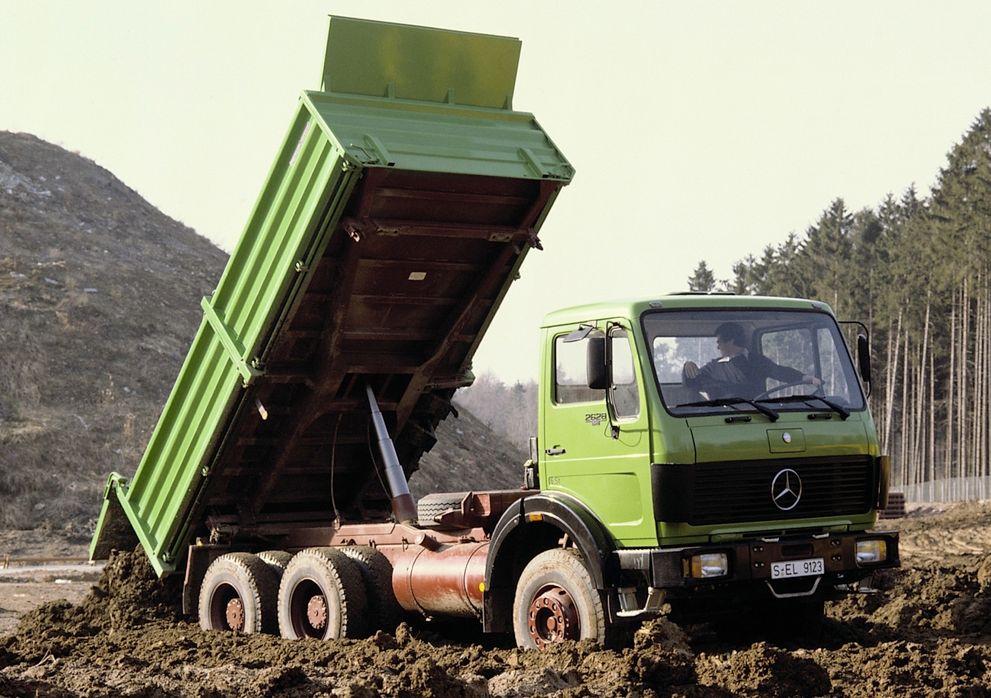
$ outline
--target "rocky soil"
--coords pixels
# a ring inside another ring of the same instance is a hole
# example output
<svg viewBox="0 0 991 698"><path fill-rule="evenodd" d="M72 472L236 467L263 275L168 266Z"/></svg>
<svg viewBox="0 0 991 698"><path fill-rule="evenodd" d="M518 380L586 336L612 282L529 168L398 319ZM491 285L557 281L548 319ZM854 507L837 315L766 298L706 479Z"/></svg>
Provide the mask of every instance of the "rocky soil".
<svg viewBox="0 0 991 698"><path fill-rule="evenodd" d="M747 627L678 626L662 618L647 623L622 651L607 650L588 643L566 644L546 653L519 651L505 638L482 637L470 626L434 626L413 621L363 640L289 642L274 637L208 633L176 616L171 589L155 581L141 553L114 556L97 585L77 605L64 601L48 602L22 616L16 630L0 639L0 695L5 696L500 696L714 696L985 696L991 691L991 502L919 510L897 523L903 534L903 568L876 576L877 594L854 596L830 605L823 631L797 639ZM0 576L0 608L5 604L5 588Z"/></svg>

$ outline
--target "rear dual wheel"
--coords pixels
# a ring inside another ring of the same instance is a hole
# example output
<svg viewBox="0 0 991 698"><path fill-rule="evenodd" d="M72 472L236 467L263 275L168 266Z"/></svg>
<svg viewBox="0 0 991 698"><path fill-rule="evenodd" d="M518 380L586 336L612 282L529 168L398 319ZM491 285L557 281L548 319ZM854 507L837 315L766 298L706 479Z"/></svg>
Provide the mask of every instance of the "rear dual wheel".
<svg viewBox="0 0 991 698"><path fill-rule="evenodd" d="M267 551L256 554L232 553L221 556L210 565L201 586L199 609L200 626L207 630L227 630L247 634L262 632L277 633L288 639L361 637L376 629L394 630L399 621L401 610L392 591L392 566L382 553L368 546L349 546L342 548L311 548L294 555L281 551Z"/></svg>
<svg viewBox="0 0 991 698"><path fill-rule="evenodd" d="M198 608L199 623L204 630L226 630L244 634L273 633L278 629L276 603L279 580L272 568L258 556L248 553L228 553L214 560L208 568L201 586Z"/></svg>
<svg viewBox="0 0 991 698"><path fill-rule="evenodd" d="M258 557L269 566L275 574L277 579L281 581L282 576L286 567L293 556L289 552L278 550L270 550L258 553Z"/></svg>
<svg viewBox="0 0 991 698"><path fill-rule="evenodd" d="M372 631L380 629L390 633L394 632L400 621L402 612L392 587L393 566L381 552L369 546L355 546L344 546L339 550L352 560L359 570L365 585L369 619Z"/></svg>
<svg viewBox="0 0 991 698"><path fill-rule="evenodd" d="M278 627L282 637L290 639L314 638L319 639L333 639L347 637L363 637L368 633L367 612L368 605L365 584L358 564L337 548L310 548L297 553L285 567L278 592Z"/></svg>

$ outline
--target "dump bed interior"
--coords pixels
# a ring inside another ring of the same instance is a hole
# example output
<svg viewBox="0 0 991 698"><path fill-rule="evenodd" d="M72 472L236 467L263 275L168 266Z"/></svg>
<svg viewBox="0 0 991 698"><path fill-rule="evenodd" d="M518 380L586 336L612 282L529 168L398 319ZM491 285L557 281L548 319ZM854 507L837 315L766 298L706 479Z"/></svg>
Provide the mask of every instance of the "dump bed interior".
<svg viewBox="0 0 991 698"><path fill-rule="evenodd" d="M434 426L450 412L453 390L470 383L469 363L477 343L532 240L533 230L558 185L543 181L373 169L355 187L347 209L288 322L276 332L264 362L264 372L245 393L214 466L218 477L205 503L214 523L226 521L242 528L254 522L328 522L339 516L346 521L384 520L390 516L389 500L378 459L364 385L372 385L408 476L415 469L419 456L434 444Z"/></svg>
<svg viewBox="0 0 991 698"><path fill-rule="evenodd" d="M531 115L510 108L520 42L514 39L332 18L322 92L305 92L279 155L213 296L203 301L204 319L134 477L111 476L91 552L96 559L138 538L159 574L174 572L191 540L218 534L244 542L300 527L387 520L392 516L364 387L371 385L408 477L435 440L434 427L452 411L450 400L456 388L471 384L471 357L530 248L560 188L570 181L573 170Z"/></svg>

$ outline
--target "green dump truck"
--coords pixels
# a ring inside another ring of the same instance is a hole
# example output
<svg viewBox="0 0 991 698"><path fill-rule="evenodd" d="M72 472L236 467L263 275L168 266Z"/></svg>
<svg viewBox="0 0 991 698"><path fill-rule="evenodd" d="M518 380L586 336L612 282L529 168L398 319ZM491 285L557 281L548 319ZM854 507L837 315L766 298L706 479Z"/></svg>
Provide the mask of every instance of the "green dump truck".
<svg viewBox="0 0 991 698"><path fill-rule="evenodd" d="M887 494L888 470L850 353L829 307L815 301L687 294L567 309L550 314L542 327L539 429L518 490L436 493L414 502L406 482L452 408L453 392L472 383L471 358L529 250L540 246L540 226L574 170L531 115L512 110L519 40L332 17L321 92L305 92L281 150L213 296L202 300L203 320L134 477L110 475L90 553L95 560L140 543L159 576L184 574L183 607L207 629L278 633L287 638L357 637L395 625L402 613L478 619L486 631L512 632L524 648L589 637L605 642L645 617L670 609L739 610L743 604L821 614L823 600L856 587L876 569L898 565L897 533L871 531ZM869 380L868 356L860 343L861 379Z"/></svg>

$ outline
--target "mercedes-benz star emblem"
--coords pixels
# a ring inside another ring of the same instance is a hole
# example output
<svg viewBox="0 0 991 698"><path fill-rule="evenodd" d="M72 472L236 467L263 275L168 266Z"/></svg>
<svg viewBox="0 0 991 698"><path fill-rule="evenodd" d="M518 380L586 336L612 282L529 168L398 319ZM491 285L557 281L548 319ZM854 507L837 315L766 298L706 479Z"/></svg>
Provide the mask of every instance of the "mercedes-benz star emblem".
<svg viewBox="0 0 991 698"><path fill-rule="evenodd" d="M782 511L789 511L797 505L802 495L802 484L801 479L796 471L792 469L783 469L774 476L771 485L771 495L773 503Z"/></svg>

